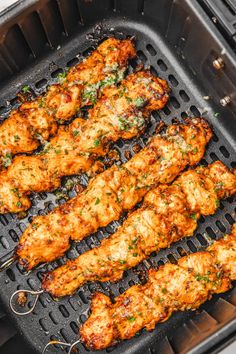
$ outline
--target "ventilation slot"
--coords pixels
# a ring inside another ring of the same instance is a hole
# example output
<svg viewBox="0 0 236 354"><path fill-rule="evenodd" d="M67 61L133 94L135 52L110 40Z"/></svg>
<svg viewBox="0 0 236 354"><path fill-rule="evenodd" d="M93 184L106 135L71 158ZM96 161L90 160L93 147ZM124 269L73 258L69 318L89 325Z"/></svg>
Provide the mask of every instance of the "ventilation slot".
<svg viewBox="0 0 236 354"><path fill-rule="evenodd" d="M229 158L230 155L227 149L223 146L222 146L219 148L222 154L225 158Z"/></svg>
<svg viewBox="0 0 236 354"><path fill-rule="evenodd" d="M189 102L190 99L186 92L184 90L181 90L180 89L179 94L181 98L184 102Z"/></svg>
<svg viewBox="0 0 236 354"><path fill-rule="evenodd" d="M35 87L38 89L45 88L47 84L47 80L45 79L41 79L41 80L35 83Z"/></svg>
<svg viewBox="0 0 236 354"><path fill-rule="evenodd" d="M150 56L154 56L158 53L156 51L151 44L148 44L146 47L147 51L152 55Z"/></svg>
<svg viewBox="0 0 236 354"><path fill-rule="evenodd" d="M177 79L176 80L175 76L171 75L168 76L169 82L170 82L172 86L177 87L179 83Z"/></svg>
<svg viewBox="0 0 236 354"><path fill-rule="evenodd" d="M167 71L167 67L165 63L164 64L163 60L159 59L157 62L158 65L162 71Z"/></svg>
<svg viewBox="0 0 236 354"><path fill-rule="evenodd" d="M147 62L147 58L145 54L140 50L138 52L137 50L137 55L139 59L140 59L143 64L145 64Z"/></svg>
<svg viewBox="0 0 236 354"><path fill-rule="evenodd" d="M208 234L212 239L216 239L216 235L214 231L213 231L211 227L207 227L206 230Z"/></svg>

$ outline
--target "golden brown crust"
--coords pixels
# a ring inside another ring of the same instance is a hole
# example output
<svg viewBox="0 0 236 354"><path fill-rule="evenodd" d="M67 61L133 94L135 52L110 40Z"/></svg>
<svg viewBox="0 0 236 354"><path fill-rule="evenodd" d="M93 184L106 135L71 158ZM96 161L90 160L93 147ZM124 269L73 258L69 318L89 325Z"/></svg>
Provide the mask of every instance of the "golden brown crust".
<svg viewBox="0 0 236 354"><path fill-rule="evenodd" d="M85 191L46 216L40 216L35 218L30 226L26 229L21 238L16 252L20 262L26 269L30 269L42 262L48 262L64 254L70 245L70 239L79 241L89 234L119 218L124 211L132 209L143 197L148 191L161 183L170 183L187 165L195 163L202 158L207 143L211 135L211 130L202 119L194 119L187 124L179 124L168 128L166 134L153 136L148 145L122 166L114 166L105 171L92 180ZM187 145L186 138L190 135L195 135ZM198 145L198 149L196 152L196 140Z"/></svg>
<svg viewBox="0 0 236 354"><path fill-rule="evenodd" d="M202 167L185 172L170 186L162 185L151 191L145 196L143 206L131 214L117 232L102 241L100 246L90 250L73 260L67 262L62 266L47 274L42 283L43 289L50 293L54 298L73 294L80 286L89 281L115 281L121 278L125 270L135 266L146 258L153 252L158 252L161 248L165 248L184 237L191 236L197 227L197 221L201 215L213 214L219 206L219 194L221 198L236 193L236 177L222 162L218 161L207 167ZM218 180L222 181L222 173L224 176L225 183L219 191L215 173L210 174L217 169L222 172L217 175ZM223 263L227 264L227 255Z"/></svg>
<svg viewBox="0 0 236 354"><path fill-rule="evenodd" d="M166 321L172 313L176 311L195 310L215 293L225 292L231 287L231 281L236 280L236 235L234 231L233 233L216 242L204 252L198 252L184 257L179 260L177 265L167 263L158 270L153 269L149 271L149 281L144 285L137 285L133 286L115 299L115 303L113 305L108 297L100 293L96 293L93 298L91 308L91 314L89 318L82 326L80 330L81 339L88 349L95 350L100 350L104 349L120 340L132 338L135 334L143 328L148 330L152 330L158 322Z"/></svg>
<svg viewBox="0 0 236 354"><path fill-rule="evenodd" d="M60 187L60 179L62 176L75 174L87 171L91 166L95 158L103 155L107 152L109 143L117 141L120 138L129 139L140 134L144 129L148 118L152 110L162 108L167 102L169 89L166 81L160 79L145 71L141 71L130 75L123 81L119 87L113 87L107 88L103 96L94 107L89 112L87 120L77 118L68 126L63 126L59 128L58 133L55 137L51 139L40 154L31 156L16 156L9 168L1 173L0 178L0 212L18 212L28 209L30 205L30 201L28 195L32 192L38 192L51 190Z"/></svg>
<svg viewBox="0 0 236 354"><path fill-rule="evenodd" d="M60 83L50 86L45 95L39 97L33 101L23 103L17 110L12 111L10 115L3 123L0 127L0 156L5 167L9 164L9 159L11 155L24 152L30 152L36 149L40 144L40 137L46 140L57 132L58 122L68 120L71 116L75 115L80 107L89 104L93 104L104 88L121 81L129 59L135 57L136 51L134 46L131 40L120 40L113 38L109 38L102 43L90 56L70 70L66 76Z"/></svg>

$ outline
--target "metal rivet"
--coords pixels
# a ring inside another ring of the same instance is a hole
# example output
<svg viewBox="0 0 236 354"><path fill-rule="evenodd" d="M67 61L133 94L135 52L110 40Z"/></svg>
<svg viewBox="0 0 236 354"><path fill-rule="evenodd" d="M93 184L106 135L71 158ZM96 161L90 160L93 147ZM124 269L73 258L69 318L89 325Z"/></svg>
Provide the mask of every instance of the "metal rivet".
<svg viewBox="0 0 236 354"><path fill-rule="evenodd" d="M222 69L224 66L224 62L222 58L223 57L219 57L213 61L213 67L218 70Z"/></svg>
<svg viewBox="0 0 236 354"><path fill-rule="evenodd" d="M220 100L220 104L223 106L225 106L229 104L231 100L230 96L226 96L221 99Z"/></svg>

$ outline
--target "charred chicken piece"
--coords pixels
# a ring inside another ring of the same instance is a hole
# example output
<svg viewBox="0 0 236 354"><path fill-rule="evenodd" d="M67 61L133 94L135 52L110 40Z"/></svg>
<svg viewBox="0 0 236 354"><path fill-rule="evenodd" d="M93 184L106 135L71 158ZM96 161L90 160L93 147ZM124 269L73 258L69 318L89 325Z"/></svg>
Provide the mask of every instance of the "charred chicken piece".
<svg viewBox="0 0 236 354"><path fill-rule="evenodd" d="M16 251L16 256L21 264L28 270L43 262L49 262L63 255L70 248L70 239L79 241L99 228L107 225L113 220L118 220L122 213L133 208L144 196L149 190L160 184L171 183L187 165L193 165L200 161L204 153L207 143L213 134L205 120L199 118L190 120L184 124L170 125L164 135L157 135L152 138L147 146L122 166L113 166L91 180L86 190L76 197L45 216L34 217L31 225L23 233Z"/></svg>
<svg viewBox="0 0 236 354"><path fill-rule="evenodd" d="M119 138L128 139L137 136L142 133L152 110L160 109L165 105L168 99L169 88L166 82L154 76L149 71L142 71L130 75L123 81L120 86L107 88L103 96L94 107L89 112L88 120L76 119L69 125L60 127L57 135L48 143L40 154L31 156L16 156L9 168L0 174L0 213L24 211L31 205L28 195L32 192L37 192L53 190L60 186L60 180L62 176L76 174L87 171L97 157L105 155L108 151L109 143L117 141Z"/></svg>
<svg viewBox="0 0 236 354"><path fill-rule="evenodd" d="M131 40L120 40L113 38L109 38L102 43L98 47L90 56L70 70L65 77L61 77L59 83L49 87L47 92L33 101L25 102L17 109L12 111L9 117L4 121L0 127L0 161L3 167L7 167L11 161L11 156L23 152L30 152L36 149L40 144L40 140L48 140L50 136L54 136L58 128L58 123L66 121L76 114L81 107L85 105L94 104L104 88L114 85L122 80L129 60L136 56L136 51Z"/></svg>
<svg viewBox="0 0 236 354"><path fill-rule="evenodd" d="M100 246L86 252L74 260L70 261L46 275L42 284L43 289L48 292L54 297L60 297L73 294L80 286L89 281L117 281L122 277L125 270L135 266L148 257L151 253L167 247L173 242L177 241L184 237L191 236L197 227L197 222L200 216L213 214L219 206L221 198L227 197L236 193L236 174L232 173L222 162L218 161L206 167L200 167L185 172L170 186L162 185L151 191L145 196L143 206L131 214L120 228L109 238L102 241Z"/></svg>
<svg viewBox="0 0 236 354"><path fill-rule="evenodd" d="M89 350L101 350L115 344L120 340L130 339L139 331L144 328L149 331L153 329L158 322L164 322L176 311L195 310L203 303L212 297L213 294L221 293L230 289L232 281L236 279L236 224L234 224L232 233L217 241L204 252L198 252L184 257L179 260L177 265L168 263L156 270L153 269L148 271L149 279L145 285L134 285L115 299L115 303L112 303L109 297L101 293L96 293L92 301L90 318L82 325L80 331L80 338Z"/></svg>

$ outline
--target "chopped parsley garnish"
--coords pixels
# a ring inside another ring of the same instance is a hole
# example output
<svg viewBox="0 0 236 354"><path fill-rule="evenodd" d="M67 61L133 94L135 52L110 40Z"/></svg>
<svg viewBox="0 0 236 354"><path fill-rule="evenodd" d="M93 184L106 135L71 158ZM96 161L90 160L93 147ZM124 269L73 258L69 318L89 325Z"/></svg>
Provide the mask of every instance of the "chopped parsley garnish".
<svg viewBox="0 0 236 354"><path fill-rule="evenodd" d="M22 91L24 93L29 93L30 91L30 87L28 85L24 85L26 86L23 86Z"/></svg>
<svg viewBox="0 0 236 354"><path fill-rule="evenodd" d="M192 220L197 220L197 216L196 213L192 213L194 214L190 214L190 218L194 219Z"/></svg>
<svg viewBox="0 0 236 354"><path fill-rule="evenodd" d="M126 260L120 260L120 262L119 260L120 264L125 264L126 262Z"/></svg>
<svg viewBox="0 0 236 354"><path fill-rule="evenodd" d="M97 197L95 201L95 205L99 204L100 203L100 199Z"/></svg>
<svg viewBox="0 0 236 354"><path fill-rule="evenodd" d="M3 165L4 167L8 167L11 163L12 159L12 157L11 153L6 153L6 154L2 156Z"/></svg>
<svg viewBox="0 0 236 354"><path fill-rule="evenodd" d="M20 197L20 194L18 188L13 188L12 191L15 195L16 194L17 197Z"/></svg>
<svg viewBox="0 0 236 354"><path fill-rule="evenodd" d="M14 135L14 141L16 142L20 140L20 139L19 135L15 134L17 135Z"/></svg>
<svg viewBox="0 0 236 354"><path fill-rule="evenodd" d="M203 276L199 274L196 276L196 280L200 281L204 280L203 281L209 282L210 281L208 277L207 276Z"/></svg>
<svg viewBox="0 0 236 354"><path fill-rule="evenodd" d="M221 190L223 188L224 184L224 182L219 182L216 184L215 191Z"/></svg>
<svg viewBox="0 0 236 354"><path fill-rule="evenodd" d="M97 99L97 89L98 89L97 85L87 85L84 90L82 96L85 101L87 102L85 103L90 103L95 104Z"/></svg>
<svg viewBox="0 0 236 354"><path fill-rule="evenodd" d="M100 81L100 87L110 86L117 83L118 78L117 77L117 76L112 75L114 76L109 76L104 80Z"/></svg>
<svg viewBox="0 0 236 354"><path fill-rule="evenodd" d="M220 205L220 202L217 198L216 203L216 204L217 209Z"/></svg>
<svg viewBox="0 0 236 354"><path fill-rule="evenodd" d="M41 97L38 102L40 108L44 107L45 103L45 98L43 97Z"/></svg>
<svg viewBox="0 0 236 354"><path fill-rule="evenodd" d="M61 80L62 80L66 77L67 73L66 72L62 72L63 73L59 73L57 76L58 79Z"/></svg>
<svg viewBox="0 0 236 354"><path fill-rule="evenodd" d="M74 137L75 136L79 135L79 130L74 130L73 133Z"/></svg>
<svg viewBox="0 0 236 354"><path fill-rule="evenodd" d="M22 205L22 204L19 200L16 204L16 206L20 208Z"/></svg>
<svg viewBox="0 0 236 354"><path fill-rule="evenodd" d="M134 103L136 107L142 107L145 101L144 100L142 97L137 97L139 98L134 99Z"/></svg>
<svg viewBox="0 0 236 354"><path fill-rule="evenodd" d="M129 317L126 319L130 322L133 322L137 319L134 317Z"/></svg>
<svg viewBox="0 0 236 354"><path fill-rule="evenodd" d="M100 140L98 139L97 138L94 142L94 146L97 147L100 145Z"/></svg>

